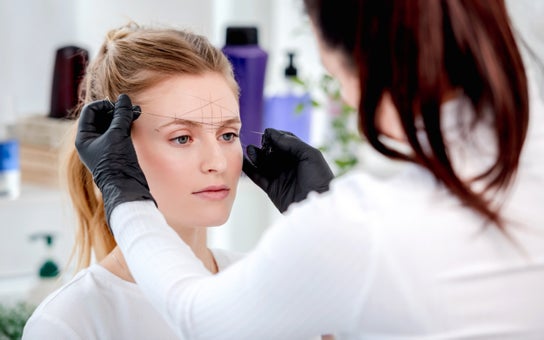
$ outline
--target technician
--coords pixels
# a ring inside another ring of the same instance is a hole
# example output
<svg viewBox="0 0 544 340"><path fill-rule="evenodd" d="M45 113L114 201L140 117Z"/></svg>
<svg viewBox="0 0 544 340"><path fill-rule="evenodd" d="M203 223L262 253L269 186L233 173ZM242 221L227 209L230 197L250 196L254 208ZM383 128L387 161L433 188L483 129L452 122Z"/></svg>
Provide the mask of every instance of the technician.
<svg viewBox="0 0 544 340"><path fill-rule="evenodd" d="M82 112L76 146L102 192L111 227L133 275L145 294L184 339L303 339L328 332L344 339L544 339L544 132L544 109L525 69L503 0L496 0L305 0L324 66L341 84L344 101L357 108L359 129L366 142L381 154L385 165L400 160L404 163L396 172L379 176L360 168L332 181L328 193L311 193L305 201L290 205L284 218L268 230L248 257L213 277L168 226L156 208L134 155L129 130L134 116L130 105L117 105L110 126L102 126L92 105ZM268 175L268 148L262 148L247 169Z"/></svg>

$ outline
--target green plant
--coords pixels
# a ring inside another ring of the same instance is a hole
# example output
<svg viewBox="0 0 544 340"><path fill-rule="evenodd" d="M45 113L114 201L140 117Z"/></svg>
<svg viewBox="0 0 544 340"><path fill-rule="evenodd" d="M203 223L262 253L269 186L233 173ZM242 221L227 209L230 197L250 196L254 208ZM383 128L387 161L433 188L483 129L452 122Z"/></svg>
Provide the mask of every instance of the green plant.
<svg viewBox="0 0 544 340"><path fill-rule="evenodd" d="M11 306L0 305L0 340L4 340L21 339L24 326L34 309L34 307L26 303L21 302Z"/></svg>
<svg viewBox="0 0 544 340"><path fill-rule="evenodd" d="M330 118L330 136L327 136L327 143L318 147L324 154L331 164L336 175L339 176L345 173L359 163L357 155L357 151L362 141L356 129L356 110L344 103L341 97L340 87L338 82L328 74L324 74L314 83L297 78L294 79L295 83L304 88L312 97L311 103L314 108L320 108L325 110ZM299 113L304 107L300 104L296 109Z"/></svg>

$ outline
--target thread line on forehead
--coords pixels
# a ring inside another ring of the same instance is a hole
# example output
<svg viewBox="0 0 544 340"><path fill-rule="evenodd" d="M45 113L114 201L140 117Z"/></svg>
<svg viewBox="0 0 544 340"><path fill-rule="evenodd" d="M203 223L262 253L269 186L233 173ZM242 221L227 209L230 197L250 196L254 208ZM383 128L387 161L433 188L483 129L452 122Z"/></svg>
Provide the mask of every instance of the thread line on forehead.
<svg viewBox="0 0 544 340"><path fill-rule="evenodd" d="M201 101L201 104L197 107L186 111L182 113L179 117L198 111L202 111L205 107L209 106L213 111L213 104L221 109L234 114L239 114L239 112L232 110L225 106L218 103L219 101L225 99L222 97L215 99L211 99L211 92L210 94L210 98L205 98L191 94L184 94L187 96L192 97ZM163 115L146 112L148 114L161 117L170 118L174 118L174 119L178 118L178 114L174 112L173 116ZM104 100L108 101L112 106L115 106L115 103L111 101L109 97L105 97ZM140 111L136 111L139 113L145 113ZM204 113L201 112L203 117Z"/></svg>
<svg viewBox="0 0 544 340"><path fill-rule="evenodd" d="M225 106L217 103L224 98L218 98L214 100L210 99L206 99L201 97L193 96L195 98L200 100L201 104L197 107L188 110L178 115L178 113L175 113L171 116L167 115L163 115L148 113L157 116L168 118L172 118L176 119L184 116L191 113L199 111L201 112L202 117L204 117L203 109L209 106L213 113L214 106L221 108L221 115L224 110L233 114L239 114L239 112L232 110Z"/></svg>
<svg viewBox="0 0 544 340"><path fill-rule="evenodd" d="M184 119L181 117L183 117L189 114L200 110L201 111L205 106L198 108L189 110L181 114L179 114L175 113L170 115L168 114L160 114L148 112L138 111L135 112L163 118L178 119ZM222 106L218 105L217 105L220 109L228 111L228 113L239 115L239 112L231 110ZM205 115L201 115L202 119ZM221 116L223 115L221 112Z"/></svg>
<svg viewBox="0 0 544 340"><path fill-rule="evenodd" d="M202 122L199 122L193 119L182 118L177 116L164 115L148 112L139 111L135 111L135 112L146 115L175 120L173 121L187 122L187 124L191 124L189 122L195 123L198 124L224 125L224 122L241 122L240 118L239 118L237 113L229 111L229 112L237 114L237 117L234 117L223 120L223 116L222 113L218 123L213 123L213 119L212 118L212 123L208 123L204 122L205 118L205 117L201 116L200 121ZM171 124L172 122L168 123L166 124Z"/></svg>
<svg viewBox="0 0 544 340"><path fill-rule="evenodd" d="M181 118L166 117L174 120L161 126L160 126L155 130L159 130L167 126L177 124L181 125L196 126L201 127L199 126L216 127L222 127L227 126L231 124L240 124L241 122L240 118L236 117L218 121L219 122L212 122L198 121ZM153 114L142 112L144 114L153 115ZM160 116L163 117L165 116Z"/></svg>

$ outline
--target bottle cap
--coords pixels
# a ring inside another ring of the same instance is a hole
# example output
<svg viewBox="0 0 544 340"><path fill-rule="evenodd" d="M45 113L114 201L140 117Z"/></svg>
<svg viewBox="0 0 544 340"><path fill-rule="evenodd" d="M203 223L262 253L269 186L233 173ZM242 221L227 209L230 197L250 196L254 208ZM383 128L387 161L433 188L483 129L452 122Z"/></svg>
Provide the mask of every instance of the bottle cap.
<svg viewBox="0 0 544 340"><path fill-rule="evenodd" d="M288 52L289 62L288 66L285 69L284 73L286 77L296 77L297 75L297 69L294 65L294 57L295 53L293 52Z"/></svg>
<svg viewBox="0 0 544 340"><path fill-rule="evenodd" d="M249 26L231 26L227 27L226 34L226 45L258 45L258 32L257 27Z"/></svg>

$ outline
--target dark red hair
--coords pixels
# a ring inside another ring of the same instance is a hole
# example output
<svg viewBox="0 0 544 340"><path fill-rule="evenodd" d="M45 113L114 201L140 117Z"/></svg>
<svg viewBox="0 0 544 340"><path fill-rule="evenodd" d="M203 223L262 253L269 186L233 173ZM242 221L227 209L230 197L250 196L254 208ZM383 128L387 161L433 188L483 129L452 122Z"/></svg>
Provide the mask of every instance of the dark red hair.
<svg viewBox="0 0 544 340"><path fill-rule="evenodd" d="M528 97L527 80L520 53L513 35L504 1L497 0L304 0L307 12L328 46L342 50L352 63L359 76L361 95L359 107L359 130L376 150L389 157L415 162L427 168L442 183L463 202L502 228L503 224L498 212L484 197L485 190L477 193L454 172L441 128L440 105L451 88L462 89L474 108L474 123L489 119L496 138L497 157L491 166L476 178L486 182L486 190L506 188L516 172L528 125ZM384 93L389 93L396 108L413 155L405 155L387 147L378 138L381 133L376 124L376 110ZM417 119L423 122L422 126L415 127ZM430 148L422 147L422 133L424 142Z"/></svg>

